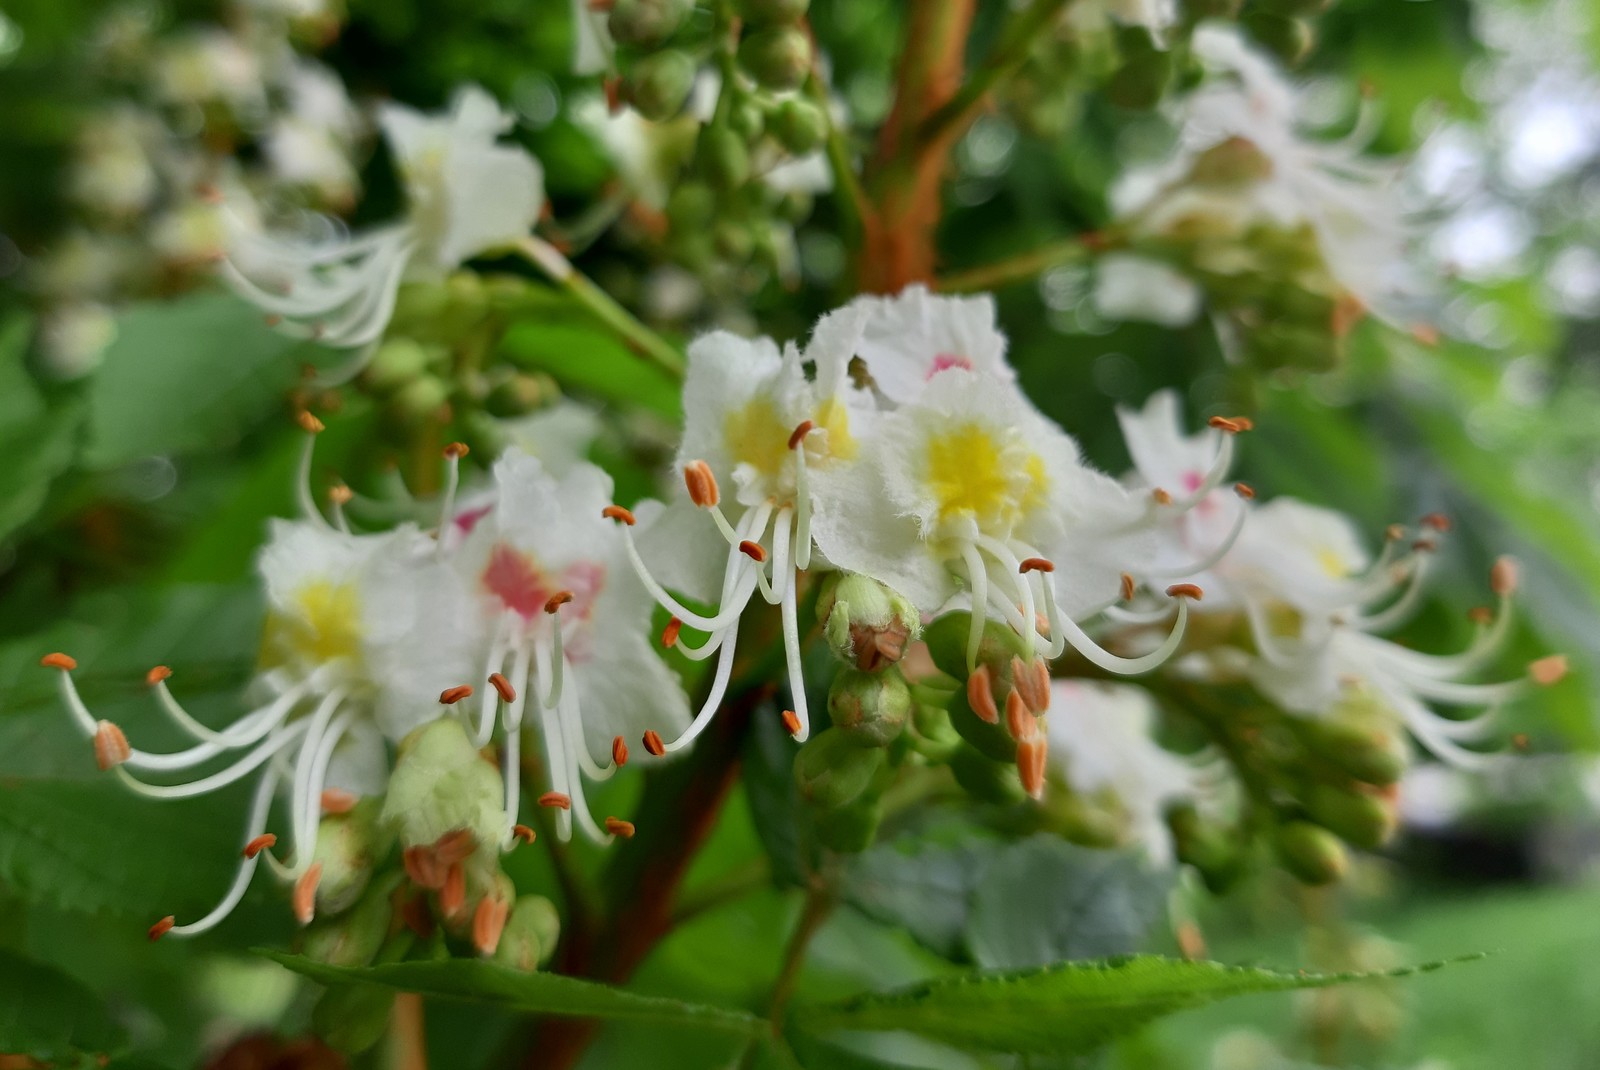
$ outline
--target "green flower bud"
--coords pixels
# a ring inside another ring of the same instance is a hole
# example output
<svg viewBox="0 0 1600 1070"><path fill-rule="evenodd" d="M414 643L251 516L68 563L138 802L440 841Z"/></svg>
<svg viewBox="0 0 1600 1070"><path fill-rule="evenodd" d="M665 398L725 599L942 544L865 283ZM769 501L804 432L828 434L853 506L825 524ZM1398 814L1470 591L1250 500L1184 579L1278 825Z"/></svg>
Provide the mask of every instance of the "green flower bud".
<svg viewBox="0 0 1600 1070"><path fill-rule="evenodd" d="M1021 803L1028 798L1020 780L1014 759L1002 762L993 759L971 746L964 745L957 748L948 761L949 767L958 784L973 797L981 801L1003 804Z"/></svg>
<svg viewBox="0 0 1600 1070"><path fill-rule="evenodd" d="M754 142L760 138L766 127L766 120L763 110L755 100L746 97L735 101L729 113L729 127L749 144Z"/></svg>
<svg viewBox="0 0 1600 1070"><path fill-rule="evenodd" d="M742 187L750 177L749 152L743 140L731 130L713 125L703 128L698 143L696 157L701 172L713 188L726 192Z"/></svg>
<svg viewBox="0 0 1600 1070"><path fill-rule="evenodd" d="M842 853L859 853L871 845L882 817L881 796L873 792L844 807L816 816L814 827L818 840L828 849Z"/></svg>
<svg viewBox="0 0 1600 1070"><path fill-rule="evenodd" d="M518 898L512 908L493 958L503 965L525 972L533 972L540 966L548 963L556 948L561 928L560 916L554 904L543 896L530 894Z"/></svg>
<svg viewBox="0 0 1600 1070"><path fill-rule="evenodd" d="M323 868L316 889L317 915L340 913L352 906L366 888L376 861L389 849L390 837L379 828L378 817L381 804L378 799L364 799L347 813L325 815L319 823L313 860Z"/></svg>
<svg viewBox="0 0 1600 1070"><path fill-rule="evenodd" d="M803 155L812 151L821 145L827 133L828 121L821 109L807 101L797 98L792 98L782 102L773 112L769 124L770 132L788 151L796 155Z"/></svg>
<svg viewBox="0 0 1600 1070"><path fill-rule="evenodd" d="M536 374L513 372L508 369L491 388L484 402L485 409L495 417L507 418L525 415L555 400L559 395L559 388L550 376L540 373Z"/></svg>
<svg viewBox="0 0 1600 1070"><path fill-rule="evenodd" d="M755 241L751 228L747 225L734 220L725 220L716 225L713 238L718 253L726 259L737 263L747 261L753 252Z"/></svg>
<svg viewBox="0 0 1600 1070"><path fill-rule="evenodd" d="M411 381L391 396L386 412L394 420L404 427L413 427L438 417L450 401L450 387L443 379L432 375L425 375Z"/></svg>
<svg viewBox="0 0 1600 1070"><path fill-rule="evenodd" d="M1315 45L1315 36L1310 24L1301 19L1270 11L1259 10L1248 13L1241 19L1241 23L1254 39L1288 66L1296 66L1309 56Z"/></svg>
<svg viewBox="0 0 1600 1070"><path fill-rule="evenodd" d="M620 44L649 48L662 43L680 28L693 10L693 0L615 0L608 18L608 28L613 39Z"/></svg>
<svg viewBox="0 0 1600 1070"><path fill-rule="evenodd" d="M920 618L914 605L897 592L873 579L855 573L835 573L830 575L817 603L817 617L824 621L824 633L831 650L845 663L865 671L878 671L899 661L909 640L916 638L921 631Z"/></svg>
<svg viewBox="0 0 1600 1070"><path fill-rule="evenodd" d="M839 671L829 689L828 708L834 726L859 746L885 747L902 733L913 704L910 690L902 674L897 670L875 673L846 668Z"/></svg>
<svg viewBox="0 0 1600 1070"><path fill-rule="evenodd" d="M1304 744L1320 758L1331 763L1358 781L1382 787L1398 783L1409 765L1409 748L1395 718L1384 706L1367 696L1353 694L1345 698L1326 718L1299 720L1293 722Z"/></svg>
<svg viewBox="0 0 1600 1070"><path fill-rule="evenodd" d="M441 718L418 728L402 741L384 802L380 820L399 837L404 847L432 846L447 834L465 828L483 853L491 855L506 827L503 784L500 771L474 748L463 727L455 719Z"/></svg>
<svg viewBox="0 0 1600 1070"><path fill-rule="evenodd" d="M742 0L741 7L744 17L754 23L792 23L797 22L806 15L811 0Z"/></svg>
<svg viewBox="0 0 1600 1070"><path fill-rule="evenodd" d="M488 295L482 276L473 271L461 270L450 275L445 284L446 292L452 307L451 312L458 314L464 313L474 316L481 314L486 306Z"/></svg>
<svg viewBox="0 0 1600 1070"><path fill-rule="evenodd" d="M1246 138L1237 136L1229 138L1200 154L1190 168L1190 181L1197 184L1232 187L1251 184L1265 180L1272 175L1273 161L1253 142Z"/></svg>
<svg viewBox="0 0 1600 1070"><path fill-rule="evenodd" d="M1238 846L1223 828L1206 821L1190 803L1180 803L1167 810L1166 820L1173 837L1174 852L1179 861L1191 866L1199 872L1208 889L1216 893L1226 891L1242 871L1241 858Z"/></svg>
<svg viewBox="0 0 1600 1070"><path fill-rule="evenodd" d="M675 232L696 232L708 224L716 214L717 200L715 193L704 183L687 181L674 188L670 195L665 209L671 228Z"/></svg>
<svg viewBox="0 0 1600 1070"><path fill-rule="evenodd" d="M412 338L390 338L378 347L362 374L365 385L373 392L382 395L394 392L425 373L430 361L430 355L422 345Z"/></svg>
<svg viewBox="0 0 1600 1070"><path fill-rule="evenodd" d="M394 873L387 878L372 882L349 914L336 918L325 918L319 912L318 919L305 933L303 951L308 957L331 965L356 967L370 964L381 948L389 932L393 919L391 896L400 882L400 874Z"/></svg>
<svg viewBox="0 0 1600 1070"><path fill-rule="evenodd" d="M810 804L824 811L836 810L847 806L866 793L886 759L882 749L860 746L843 731L831 728L812 737L798 752L794 765L794 776L801 795Z"/></svg>
<svg viewBox="0 0 1600 1070"><path fill-rule="evenodd" d="M1397 814L1392 801L1375 792L1365 791L1358 788L1346 789L1330 784L1314 784L1303 798L1308 817L1357 848L1372 850L1383 846L1393 835L1397 826Z"/></svg>
<svg viewBox="0 0 1600 1070"><path fill-rule="evenodd" d="M669 119L681 110L694 84L696 69L695 61L686 53L673 49L644 56L634 63L624 82L626 100L645 118L657 121Z"/></svg>
<svg viewBox="0 0 1600 1070"><path fill-rule="evenodd" d="M329 1045L348 1055L358 1055L372 1048L384 1035L387 1029L395 995L393 990L362 984L332 986L323 992L312 1009L311 1019L313 1030Z"/></svg>
<svg viewBox="0 0 1600 1070"><path fill-rule="evenodd" d="M771 26L745 35L739 44L738 55L739 63L762 86L775 90L791 90L799 87L809 73L812 61L812 46L806 34L794 26Z"/></svg>
<svg viewBox="0 0 1600 1070"><path fill-rule="evenodd" d="M1285 869L1304 883L1319 886L1334 882L1342 878L1348 868L1348 855L1343 845L1333 833L1311 822L1295 820L1281 825L1276 830L1274 845L1279 858Z"/></svg>

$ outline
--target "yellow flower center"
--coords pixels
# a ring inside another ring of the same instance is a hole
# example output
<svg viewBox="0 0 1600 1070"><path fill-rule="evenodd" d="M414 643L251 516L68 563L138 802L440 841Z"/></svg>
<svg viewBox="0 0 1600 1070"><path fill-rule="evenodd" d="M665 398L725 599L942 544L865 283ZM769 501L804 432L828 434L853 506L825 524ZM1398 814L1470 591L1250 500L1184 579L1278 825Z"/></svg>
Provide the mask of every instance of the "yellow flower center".
<svg viewBox="0 0 1600 1070"><path fill-rule="evenodd" d="M929 491L937 503L941 522L961 516L971 516L982 530L1005 533L1030 509L1042 504L1049 483L1042 459L1012 441L1003 441L978 423L967 423L928 438L926 450L926 478Z"/></svg>
<svg viewBox="0 0 1600 1070"><path fill-rule="evenodd" d="M1316 554L1316 559L1319 566L1329 578L1342 579L1349 575L1351 570L1348 562L1333 548L1324 546L1317 549Z"/></svg>
<svg viewBox="0 0 1600 1070"><path fill-rule="evenodd" d="M325 663L341 658L354 660L359 656L361 634L358 596L354 586L318 579L302 587L293 597L295 612L269 615L266 624L264 642L267 652L264 659L273 665L293 660Z"/></svg>
<svg viewBox="0 0 1600 1070"><path fill-rule="evenodd" d="M785 426L776 407L768 396L757 396L743 407L729 413L724 428L725 444L735 463L749 464L765 477L778 478L788 451L788 438L793 428Z"/></svg>
<svg viewBox="0 0 1600 1070"><path fill-rule="evenodd" d="M850 432L848 408L838 398L829 398L822 402L813 418L816 426L826 432L827 454L818 460L838 459L844 461L852 460L858 453L859 445Z"/></svg>

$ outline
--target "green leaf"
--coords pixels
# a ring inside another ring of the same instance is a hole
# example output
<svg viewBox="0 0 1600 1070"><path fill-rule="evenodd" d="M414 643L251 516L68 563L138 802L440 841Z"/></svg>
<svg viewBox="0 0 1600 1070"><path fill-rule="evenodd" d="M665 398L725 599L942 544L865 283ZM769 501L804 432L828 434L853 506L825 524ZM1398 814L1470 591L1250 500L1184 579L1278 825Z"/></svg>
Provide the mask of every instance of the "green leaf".
<svg viewBox="0 0 1600 1070"><path fill-rule="evenodd" d="M1320 987L1368 979L1396 977L1441 968L1443 962L1379 973L1307 974L1144 956L1085 963L1064 963L1038 970L986 973L936 980L890 993L871 993L835 1003L792 1007L789 1018L796 1028L813 1033L831 1030L905 1031L968 1050L1063 1055L1086 1053L1163 1015L1237 995Z"/></svg>
<svg viewBox="0 0 1600 1070"><path fill-rule="evenodd" d="M55 968L0 948L0 1052L30 1055L39 1059L67 1059L79 1053L112 1053L124 1048L128 1040L123 1029L113 1021L103 1002L79 980Z"/></svg>
<svg viewBox="0 0 1600 1070"><path fill-rule="evenodd" d="M510 328L501 344L507 358L518 365L548 372L567 390L631 408L642 408L676 424L681 414L680 385L676 379L631 351L603 326L589 321L523 323Z"/></svg>
<svg viewBox="0 0 1600 1070"><path fill-rule="evenodd" d="M489 962L462 959L428 962L408 962L359 968L331 966L298 956L268 950L262 952L286 967L324 984L372 984L444 998L491 1003L525 1012L560 1016L695 1026L714 1031L754 1034L764 1020L742 1011L637 994L606 985L550 973L523 973Z"/></svg>
<svg viewBox="0 0 1600 1070"><path fill-rule="evenodd" d="M0 540L34 516L45 501L52 480L70 465L76 446L77 429L81 419L81 407L72 399L57 401L45 395L24 365L30 322L17 315L0 327L0 457L7 458L0 468Z"/></svg>
<svg viewBox="0 0 1600 1070"><path fill-rule="evenodd" d="M278 408L286 391L295 383L307 356L318 350L268 327L254 307L228 294L203 293L179 301L136 305L118 320L118 334L88 386L88 436L83 463L92 468L109 468L150 456L206 449L235 441L244 430Z"/></svg>

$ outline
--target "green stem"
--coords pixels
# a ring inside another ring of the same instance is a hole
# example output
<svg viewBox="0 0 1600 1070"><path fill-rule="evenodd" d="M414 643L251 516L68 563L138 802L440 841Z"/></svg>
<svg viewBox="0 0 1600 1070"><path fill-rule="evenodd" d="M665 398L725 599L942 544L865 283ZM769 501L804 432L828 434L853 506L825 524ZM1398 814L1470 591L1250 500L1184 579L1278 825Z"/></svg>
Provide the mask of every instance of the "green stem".
<svg viewBox="0 0 1600 1070"><path fill-rule="evenodd" d="M807 18L801 25L813 43L813 65L804 90L824 116L827 126L824 149L834 176L834 189L843 228L858 243L864 231L865 220L871 207L845 140L845 132L836 122L826 84L821 71L814 34Z"/></svg>
<svg viewBox="0 0 1600 1070"><path fill-rule="evenodd" d="M1048 244L1038 249L994 263L944 276L938 282L938 290L948 293L967 293L992 290L1008 285L1033 279L1054 267L1086 259L1105 246L1097 241L1092 243L1079 236Z"/></svg>
<svg viewBox="0 0 1600 1070"><path fill-rule="evenodd" d="M917 130L917 141L923 145L936 144L959 136L977 117L986 105L986 98L994 88L1021 68L1035 39L1072 0L1034 0L1027 8L1017 15L1003 32L999 43L980 67L972 73L953 97L924 120Z"/></svg>
<svg viewBox="0 0 1600 1070"><path fill-rule="evenodd" d="M808 950L813 939L835 907L836 899L827 881L818 878L808 887L799 918L785 950L783 962L774 984L768 1014L774 1035L781 1034L783 1011L793 995Z"/></svg>
<svg viewBox="0 0 1600 1070"><path fill-rule="evenodd" d="M580 272L555 248L537 237L529 236L515 247L518 253L581 304L625 341L634 352L675 378L682 378L685 368L684 357L678 349L636 318L585 275Z"/></svg>

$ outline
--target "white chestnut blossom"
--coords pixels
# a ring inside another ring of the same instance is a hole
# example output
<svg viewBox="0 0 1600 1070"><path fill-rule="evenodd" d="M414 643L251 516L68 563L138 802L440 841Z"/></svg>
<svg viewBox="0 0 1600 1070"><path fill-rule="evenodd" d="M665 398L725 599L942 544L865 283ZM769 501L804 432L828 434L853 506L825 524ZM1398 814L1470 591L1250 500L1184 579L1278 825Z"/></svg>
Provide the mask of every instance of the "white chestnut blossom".
<svg viewBox="0 0 1600 1070"><path fill-rule="evenodd" d="M383 793L388 771L387 746L440 713L428 695L465 672L464 649L436 627L433 607L449 578L436 564L432 541L412 526L381 535L350 535L319 520L276 521L258 564L269 604L260 664L250 690L260 704L224 729L212 729L189 714L167 687L171 670L159 665L146 676L159 707L195 744L179 751L153 752L131 746L119 725L95 718L78 695L71 675L76 663L64 654L49 655L44 664L59 669L62 694L75 722L93 741L97 762L140 796L177 800L208 794L254 774L258 776L247 814L243 857L233 884L211 913L178 925L169 917L152 929L152 935L193 936L217 926L240 903L262 859L280 878L293 883L295 912L303 925L316 913L322 867L317 858L318 830L324 813L345 813L359 798ZM272 852L280 837L266 832L274 797L287 796L288 861Z"/></svg>
<svg viewBox="0 0 1600 1070"><path fill-rule="evenodd" d="M1375 113L1364 109L1355 129L1340 140L1322 139L1307 129L1304 96L1266 55L1256 49L1234 27L1210 24L1197 28L1191 45L1207 71L1207 80L1175 106L1181 130L1176 151L1165 163L1127 173L1112 192L1117 215L1135 235L1160 235L1193 224L1212 234L1225 224L1239 230L1255 221L1311 226L1331 275L1367 307L1382 312L1411 282L1403 276L1407 246L1413 231L1398 193L1400 166L1364 155L1374 132ZM1192 181L1194 167L1208 152L1237 145L1241 172L1232 182Z"/></svg>
<svg viewBox="0 0 1600 1070"><path fill-rule="evenodd" d="M586 805L583 782L607 780L628 755L625 739L659 729L677 734L689 723L687 702L679 682L647 638L652 603L630 567L624 535L606 515L613 509L611 477L592 464L579 461L557 479L534 457L512 450L495 463L493 505L473 511L464 543L448 557L460 595L438 609L469 640L482 669L477 679L490 681L469 720L475 746L486 745L501 725L507 824L502 839L509 848L519 813L521 730L536 710L552 792L540 802L557 807L561 836L569 838L574 819L589 838L608 843L626 825L611 818L599 825Z"/></svg>
<svg viewBox="0 0 1600 1070"><path fill-rule="evenodd" d="M545 204L540 163L522 149L497 142L515 121L483 89L468 85L457 91L448 115L429 116L397 104L382 105L377 118L399 168L408 201L404 218L357 236L309 239L286 234L258 233L236 218L224 274L240 293L289 329L336 347L367 350L380 339L390 319L402 280L434 280L471 257L515 245L526 236Z"/></svg>
<svg viewBox="0 0 1600 1070"><path fill-rule="evenodd" d="M1171 832L1164 815L1173 803L1213 796L1221 770L1164 749L1153 737L1157 712L1150 694L1142 688L1058 678L1051 683L1052 699L1047 724L1052 768L1075 794L1090 800L1109 795L1125 820L1125 840L1143 848L1154 861L1170 865L1174 858Z"/></svg>

